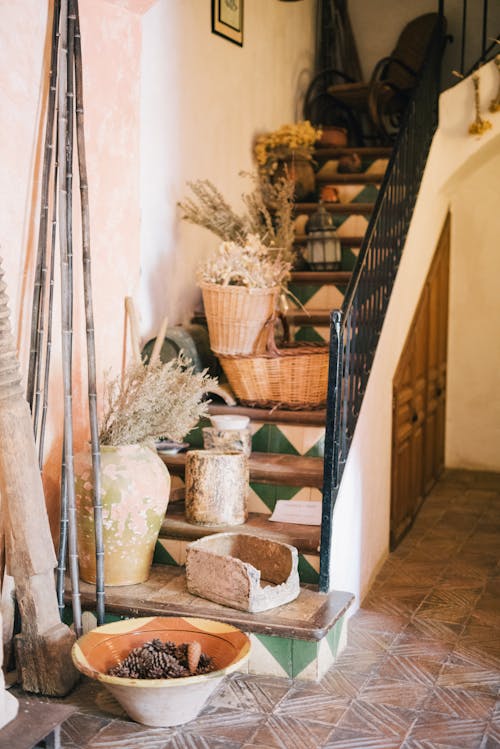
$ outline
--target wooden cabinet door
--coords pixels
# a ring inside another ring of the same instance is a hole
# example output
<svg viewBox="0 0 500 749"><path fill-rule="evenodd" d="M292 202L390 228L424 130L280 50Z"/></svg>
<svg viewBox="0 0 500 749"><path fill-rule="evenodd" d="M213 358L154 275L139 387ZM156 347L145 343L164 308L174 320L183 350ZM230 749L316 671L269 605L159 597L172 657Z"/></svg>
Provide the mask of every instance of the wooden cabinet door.
<svg viewBox="0 0 500 749"><path fill-rule="evenodd" d="M424 497L425 432L427 350L428 304L426 300L419 308L412 325L405 350L398 367L393 384L393 443L391 521L391 546L395 545L409 527Z"/></svg>
<svg viewBox="0 0 500 749"><path fill-rule="evenodd" d="M444 467L445 421L446 380L447 343L448 297L450 221L447 219L428 278L429 318L428 351L427 398L425 433L425 445L424 488L427 495L441 473Z"/></svg>
<svg viewBox="0 0 500 749"><path fill-rule="evenodd" d="M448 303L449 253L450 224L448 217L443 230L438 245L393 381L393 435L390 542L393 549L410 526L425 496L438 478L444 466L445 411Z"/></svg>

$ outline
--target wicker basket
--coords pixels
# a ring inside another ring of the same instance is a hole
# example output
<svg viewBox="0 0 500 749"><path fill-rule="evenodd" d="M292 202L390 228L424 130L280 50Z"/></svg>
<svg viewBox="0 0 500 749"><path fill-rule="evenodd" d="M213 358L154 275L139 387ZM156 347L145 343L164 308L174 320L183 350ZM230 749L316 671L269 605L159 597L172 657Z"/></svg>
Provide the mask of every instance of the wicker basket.
<svg viewBox="0 0 500 749"><path fill-rule="evenodd" d="M281 348L277 349L274 340L274 320L268 322L268 341L266 353L243 356L218 356L230 385L240 402L244 404L265 407L279 407L292 409L324 407L326 401L328 378L329 348L328 344L295 342L286 344Z"/></svg>
<svg viewBox="0 0 500 749"><path fill-rule="evenodd" d="M249 354L265 350L266 341L263 332L267 320L274 314L279 290L279 287L268 289L251 289L239 286L223 286L206 283L200 283L201 288L212 350L218 354Z"/></svg>

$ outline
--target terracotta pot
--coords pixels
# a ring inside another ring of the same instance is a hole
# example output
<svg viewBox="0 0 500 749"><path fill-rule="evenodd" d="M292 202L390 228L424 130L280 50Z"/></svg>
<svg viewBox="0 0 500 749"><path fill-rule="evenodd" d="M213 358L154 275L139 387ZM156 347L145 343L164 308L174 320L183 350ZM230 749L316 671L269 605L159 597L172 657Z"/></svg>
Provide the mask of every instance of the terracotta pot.
<svg viewBox="0 0 500 749"><path fill-rule="evenodd" d="M143 445L128 445L116 447L101 446L101 494L103 510L104 569L105 585L115 586L142 583L148 578L156 543L169 500L170 475L161 458L151 449ZM80 576L85 582L95 582L95 547L92 499L92 469L90 452L84 452L75 456L76 502Z"/></svg>
<svg viewBox="0 0 500 749"><path fill-rule="evenodd" d="M228 674L241 669L250 654L250 638L235 627L221 622L196 618L162 617L145 617L115 622L93 629L78 640L72 648L73 663L82 673L104 685L132 719L145 725L161 727L183 724L196 718L210 696ZM128 655L131 650L155 638L180 643L199 642L203 651L212 658L216 670L206 674L170 679L134 679L107 675L108 670Z"/></svg>
<svg viewBox="0 0 500 749"><path fill-rule="evenodd" d="M343 147L347 146L348 140L348 131L344 128L336 126L324 126L322 129L322 135L318 142L319 147Z"/></svg>
<svg viewBox="0 0 500 749"><path fill-rule="evenodd" d="M294 199L299 202L303 201L314 194L316 185L315 174L311 160L300 153L301 152L291 152L289 156L280 159L281 163L277 170L276 174L281 177L285 172L294 180L295 184Z"/></svg>

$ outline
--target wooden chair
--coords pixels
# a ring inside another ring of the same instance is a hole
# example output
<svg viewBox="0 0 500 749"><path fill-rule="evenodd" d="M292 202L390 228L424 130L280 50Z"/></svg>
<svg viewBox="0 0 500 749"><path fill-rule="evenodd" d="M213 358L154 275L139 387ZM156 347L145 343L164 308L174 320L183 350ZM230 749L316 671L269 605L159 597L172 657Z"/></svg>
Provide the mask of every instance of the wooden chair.
<svg viewBox="0 0 500 749"><path fill-rule="evenodd" d="M367 140L390 142L397 131L401 115L405 108L426 58L426 52L434 31L438 25L440 17L438 13L428 13L414 19L405 26L392 53L378 61L368 82L358 82L336 69L330 68L319 73L312 81L305 96L304 117L316 124L337 124L347 126L357 145L361 145Z"/></svg>

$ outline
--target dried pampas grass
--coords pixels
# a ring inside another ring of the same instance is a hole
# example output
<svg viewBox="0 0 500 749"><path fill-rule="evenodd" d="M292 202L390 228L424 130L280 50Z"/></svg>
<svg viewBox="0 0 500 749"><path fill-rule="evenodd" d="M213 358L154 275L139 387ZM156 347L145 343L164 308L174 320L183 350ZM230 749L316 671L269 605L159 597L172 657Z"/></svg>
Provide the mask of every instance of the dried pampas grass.
<svg viewBox="0 0 500 749"><path fill-rule="evenodd" d="M119 377L108 384L106 393L104 414L100 434L100 444L114 446L134 444L161 437L166 437L179 443L198 422L199 418L207 413L208 402L202 402L202 396L217 382L205 373L196 373L189 360L182 353L174 360L166 363L158 362L145 366L141 363L132 363L125 371L123 378Z"/></svg>

